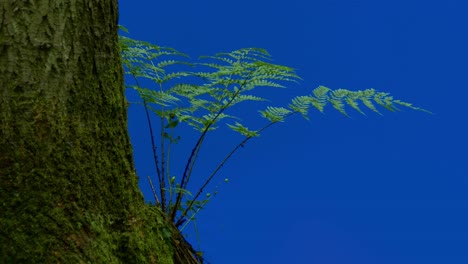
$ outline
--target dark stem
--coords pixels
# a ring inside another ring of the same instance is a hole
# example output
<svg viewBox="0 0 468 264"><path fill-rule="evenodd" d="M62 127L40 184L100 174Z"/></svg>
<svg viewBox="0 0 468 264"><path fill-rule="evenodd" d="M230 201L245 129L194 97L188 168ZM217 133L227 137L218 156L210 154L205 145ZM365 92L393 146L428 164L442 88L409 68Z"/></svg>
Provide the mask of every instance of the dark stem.
<svg viewBox="0 0 468 264"><path fill-rule="evenodd" d="M196 200L201 194L206 186L207 186L217 173L231 157L239 148L243 147L243 145L253 137L249 136L244 139L234 148L231 151L223 160L217 167L204 183L198 190L198 191L187 207L182 213L178 220L174 222L177 228L178 227L185 221L184 217L187 216L188 211L192 208ZM259 133L276 123L279 121L272 121L256 132L257 133ZM298 112L292 112L287 115L283 118L286 118Z"/></svg>
<svg viewBox="0 0 468 264"><path fill-rule="evenodd" d="M165 143L164 132L164 116L163 118L164 110L164 106L161 106L161 119L160 117L161 123L161 183L160 187L161 195L161 199L162 205L161 207L162 211L166 213L166 204L165 183L165 148L164 141ZM162 86L160 83L160 90L162 93Z"/></svg>
<svg viewBox="0 0 468 264"><path fill-rule="evenodd" d="M206 134L211 126L213 125L216 120L230 105L240 93L242 90L242 88L247 82L254 70L251 70L248 75L244 80L244 82L240 85L239 89L224 107L221 108L216 115L204 130L199 138L192 151L187 162L181 181L180 188L185 189L188 183L192 168L196 158ZM182 194L180 191L177 195L175 205L171 213L170 217L171 221L175 221L177 209L179 207L182 200Z"/></svg>
<svg viewBox="0 0 468 264"><path fill-rule="evenodd" d="M157 172L157 173L161 195L162 202L161 207L164 212L165 204L165 200L163 195L163 183L164 179L162 178L161 171L159 167L158 155L157 154L157 148L154 139L154 134L152 129L152 125L149 114L148 107L146 100L142 97L146 115L149 128L150 135L153 153L153 156ZM132 74L136 82L137 86L141 89L141 87L139 84L138 80L135 76L135 74ZM159 201L157 199L157 205L160 205Z"/></svg>
<svg viewBox="0 0 468 264"><path fill-rule="evenodd" d="M148 180L150 184L151 189L152 189L153 194L157 204L160 204L158 197L153 184L150 176L147 176Z"/></svg>

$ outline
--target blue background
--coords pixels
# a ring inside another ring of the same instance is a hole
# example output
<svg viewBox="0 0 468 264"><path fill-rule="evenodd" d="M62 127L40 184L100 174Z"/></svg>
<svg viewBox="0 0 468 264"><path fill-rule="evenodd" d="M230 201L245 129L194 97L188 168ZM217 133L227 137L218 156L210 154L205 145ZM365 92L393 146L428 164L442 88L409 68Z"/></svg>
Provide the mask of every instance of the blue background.
<svg viewBox="0 0 468 264"><path fill-rule="evenodd" d="M268 96L274 105L284 105L295 95L307 94L318 85L355 90L375 88L432 111L433 115L410 110L394 113L382 109L383 117L368 110L366 117L350 109L351 118L346 118L332 108L327 108L324 115L312 110L309 122L297 116L264 132L261 137L250 141L223 169L210 190L219 184L219 193L197 217L198 241L192 226L184 230L195 247L201 249L210 263L441 263L468 263L468 174L466 113L468 48L466 1L447 0L443 1L395 0L391 1L359 0L268 1L264 0L134 1L120 0L120 23L130 30L130 37L174 48L195 57L246 47L259 47L267 49L278 63L296 68L303 81L289 89L263 90L259 94ZM147 200L153 199L145 176L155 175L145 117L141 106L131 106L129 110L129 126L141 188ZM193 188L197 186L241 137L221 128L209 136L195 171ZM198 135L188 127L174 152L173 171L179 174ZM246 105L237 109L239 115L265 106ZM249 129L259 128L262 124L250 123ZM224 178L230 178L229 184L222 183Z"/></svg>

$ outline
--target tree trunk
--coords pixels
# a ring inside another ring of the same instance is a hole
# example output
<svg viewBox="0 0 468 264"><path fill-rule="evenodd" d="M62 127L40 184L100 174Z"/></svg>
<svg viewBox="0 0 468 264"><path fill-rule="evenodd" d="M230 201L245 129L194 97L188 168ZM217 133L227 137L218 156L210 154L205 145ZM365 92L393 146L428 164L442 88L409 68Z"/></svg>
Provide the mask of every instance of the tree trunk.
<svg viewBox="0 0 468 264"><path fill-rule="evenodd" d="M72 0L64 1L32 0L28 1L5 0L0 3L0 263L172 263L173 251L162 229L166 228L161 212L156 208L145 205L138 185L127 128L127 103L124 96L123 77L117 31L118 15L117 0Z"/></svg>

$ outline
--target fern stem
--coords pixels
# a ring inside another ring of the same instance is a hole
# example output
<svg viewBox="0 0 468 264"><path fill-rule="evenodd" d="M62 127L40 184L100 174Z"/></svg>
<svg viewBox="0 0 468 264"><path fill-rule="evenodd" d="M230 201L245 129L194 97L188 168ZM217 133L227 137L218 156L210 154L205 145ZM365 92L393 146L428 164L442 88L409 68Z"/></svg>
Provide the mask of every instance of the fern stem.
<svg viewBox="0 0 468 264"><path fill-rule="evenodd" d="M162 114L160 118L161 126L160 132L161 134L161 191L160 189L161 195L161 200L162 204L161 208L163 212L166 212L166 202L165 181L165 168L166 164L165 163L165 144L164 131L165 133L164 126L164 116L163 118L164 112L164 107L162 104L161 108L161 112ZM162 93L162 86L160 83L160 90Z"/></svg>
<svg viewBox="0 0 468 264"><path fill-rule="evenodd" d="M163 212L166 212L166 202L165 181L165 148L164 144L165 140L164 136L164 119L163 115L164 111L164 107L165 106L161 105L161 110L162 114L160 118L161 126L160 131L161 129L161 169L160 182L161 208ZM154 68L156 67L153 62L151 58L152 57L147 57L147 59L151 64ZM159 82L159 89L161 93L163 89L161 82ZM155 71L155 74L158 78L158 80L162 80L161 79L157 71Z"/></svg>
<svg viewBox="0 0 468 264"><path fill-rule="evenodd" d="M243 146L246 142L252 138L252 136L247 136L235 147L231 150L227 156L223 159L217 167L198 190L196 194L187 207L182 213L178 220L175 222L176 227L180 226L184 222L184 217L187 216L188 211L193 207L193 205L198 197L200 196L204 189L211 181L218 172L231 157L239 148L243 147ZM278 121L273 121L271 122L255 132L259 133L263 131L271 126L276 123L278 123ZM285 118L286 118L298 112L292 112L285 116Z"/></svg>
<svg viewBox="0 0 468 264"><path fill-rule="evenodd" d="M160 188L162 191L162 187L161 182L163 181L161 171L159 165L158 157L157 152L157 148L154 139L154 134L152 129L152 125L148 109L147 101L143 98L143 103L145 110L145 112L147 119L149 130L152 148L154 161L155 163L158 179ZM163 203L161 204L158 199L156 199L157 205L157 206L161 206L164 207L164 202L163 197L161 194L161 199ZM135 75L135 74L131 73L134 78L138 87L141 88L139 84L138 80Z"/></svg>
<svg viewBox="0 0 468 264"><path fill-rule="evenodd" d="M169 141L169 144L167 152L167 164L166 162L167 170L166 175L169 191L168 207L167 209L169 213L170 211L172 206L172 202L173 190L171 182L170 163L170 157L171 151L172 141ZM171 138L172 138L174 130L172 127L171 132Z"/></svg>
<svg viewBox="0 0 468 264"><path fill-rule="evenodd" d="M152 147L153 151L154 162L155 162L157 172L160 190L161 200L160 206L161 204L161 208L164 212L165 205L165 201L162 190L163 192L164 181L163 177L159 164L157 152L157 149L154 138L154 135L148 109L146 100L143 100L147 118L151 140Z"/></svg>
<svg viewBox="0 0 468 264"><path fill-rule="evenodd" d="M201 208L198 208L184 224L180 229L180 232L182 232L185 228L191 221L195 219L195 217L202 208L208 203L212 196L211 196L203 203L204 204L199 207ZM194 224L195 226L195 221Z"/></svg>
<svg viewBox="0 0 468 264"><path fill-rule="evenodd" d="M237 96L238 96L254 71L255 70L251 70L244 80L244 82L240 85L239 89L234 95L228 102L227 104L222 107L211 121L204 130L202 134L195 145L187 162L181 181L180 188L185 189L188 183L192 170L194 164L197 157L203 141L209 129L215 122L218 117L230 106ZM179 207L182 200L182 194L181 192L177 194L175 205L171 213L170 218L173 222L176 217L177 208Z"/></svg>
<svg viewBox="0 0 468 264"><path fill-rule="evenodd" d="M148 174L147 178L149 182L151 188L156 202L156 204L160 204L158 197L153 184L150 176Z"/></svg>

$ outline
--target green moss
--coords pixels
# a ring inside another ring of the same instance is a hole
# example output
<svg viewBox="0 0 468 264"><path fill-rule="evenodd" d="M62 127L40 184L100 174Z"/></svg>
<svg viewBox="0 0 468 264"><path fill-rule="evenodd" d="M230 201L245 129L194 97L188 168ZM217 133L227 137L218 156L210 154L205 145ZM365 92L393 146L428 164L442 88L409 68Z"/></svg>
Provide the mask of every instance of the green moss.
<svg viewBox="0 0 468 264"><path fill-rule="evenodd" d="M161 212L150 208L145 204L138 185L127 128L127 105L124 95L123 78L117 32L117 0L97 1L86 0L80 6L73 1L38 1L35 5L22 1L18 2L2 1L0 7L4 20L2 26L9 30L0 31L0 47L0 156L0 263L173 263L172 244L160 236L164 216Z"/></svg>
<svg viewBox="0 0 468 264"><path fill-rule="evenodd" d="M164 214L154 206L145 204L138 186L127 127L127 103L124 96L123 73L117 34L117 0L93 1L42 1L32 4L27 1L0 1L0 10L4 18L0 35L0 48L0 159L0 263L188 263L179 259L179 252L190 255L192 251L174 226L166 223Z"/></svg>

